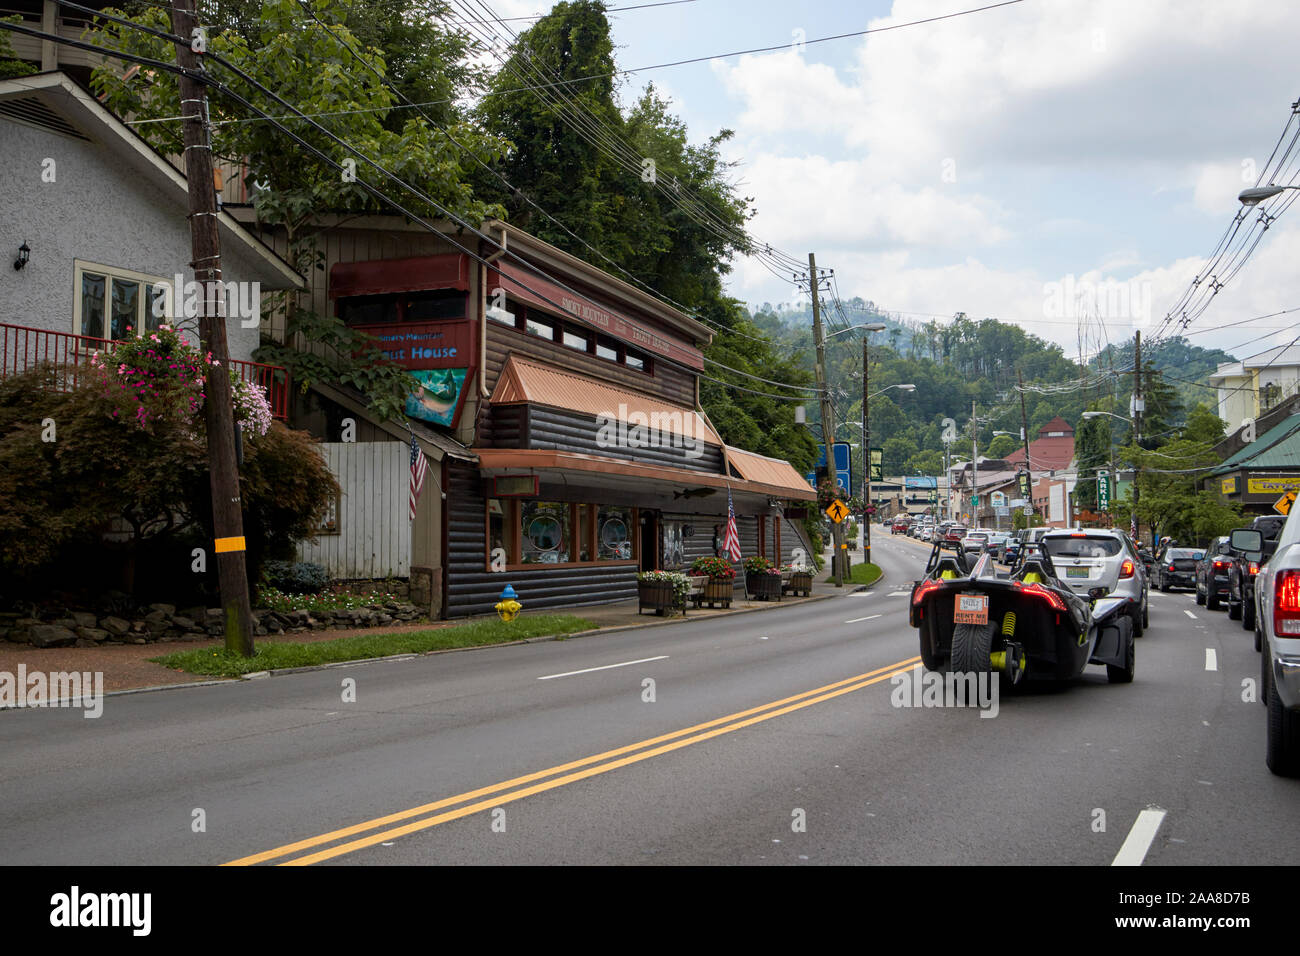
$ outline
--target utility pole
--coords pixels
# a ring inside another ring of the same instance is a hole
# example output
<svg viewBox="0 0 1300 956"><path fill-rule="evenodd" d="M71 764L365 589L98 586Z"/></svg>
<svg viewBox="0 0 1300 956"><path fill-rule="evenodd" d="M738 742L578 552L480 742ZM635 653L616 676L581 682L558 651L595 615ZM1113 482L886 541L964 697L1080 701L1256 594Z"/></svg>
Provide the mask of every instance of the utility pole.
<svg viewBox="0 0 1300 956"><path fill-rule="evenodd" d="M973 529L979 526L977 509L978 491L978 422L976 416L976 404L973 399L972 404L971 421L973 446L972 463L971 514L972 518L970 527Z"/></svg>
<svg viewBox="0 0 1300 956"><path fill-rule="evenodd" d="M1134 443L1140 455L1141 418L1145 407L1142 395L1142 375L1140 330L1135 330L1134 397L1133 401L1134 429ZM1135 458L1134 467L1133 500L1133 512L1131 519L1134 540L1139 540L1137 533L1138 527L1137 510L1139 494L1140 460Z"/></svg>
<svg viewBox="0 0 1300 956"><path fill-rule="evenodd" d="M834 433L834 421L826 382L825 365L825 344L819 306L819 282L814 253L809 253L809 278L816 351L816 380L820 395L821 420L827 470L829 476L836 476L835 461L833 453ZM842 523L832 523L833 555L833 572L836 577L836 587L843 587Z"/></svg>
<svg viewBox="0 0 1300 956"><path fill-rule="evenodd" d="M871 523L868 512L871 502L871 466L868 400L869 388L869 373L868 332L864 330L862 342L863 362L862 412L862 435L864 462L864 563L869 564L871 560L871 543L870 539Z"/></svg>
<svg viewBox="0 0 1300 956"><path fill-rule="evenodd" d="M1026 518L1032 518L1032 468L1029 453L1029 444L1026 407L1024 393L1022 372L1017 369L1019 395L1022 414L1022 442L1024 451L1028 493L1026 500L1030 502L1031 512ZM1030 527L1031 521L1027 520L1026 527Z"/></svg>
<svg viewBox="0 0 1300 956"><path fill-rule="evenodd" d="M236 463L234 418L217 221L217 211L208 123L208 106L204 84L199 79L204 72L195 50L195 45L176 44L177 63L185 72L179 76L180 110L183 120L185 165L189 195L189 215L195 280L202 290L199 323L202 350L213 357L205 385L205 420L217 567L227 651L247 657L253 656L253 622L248 590L239 478ZM171 16L173 34L186 38L203 36L196 28L195 0L174 0Z"/></svg>

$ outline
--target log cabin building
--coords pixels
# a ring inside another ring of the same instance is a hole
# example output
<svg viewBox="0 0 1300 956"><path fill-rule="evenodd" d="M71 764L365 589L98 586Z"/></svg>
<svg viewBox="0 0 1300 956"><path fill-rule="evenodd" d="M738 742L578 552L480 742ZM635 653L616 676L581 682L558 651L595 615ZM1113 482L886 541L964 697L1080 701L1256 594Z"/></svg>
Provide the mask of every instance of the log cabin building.
<svg viewBox="0 0 1300 956"><path fill-rule="evenodd" d="M334 577L403 575L428 584L430 607L443 617L490 613L506 584L512 585L526 609L606 603L635 597L638 570L686 569L696 557L718 553L731 499L737 518L743 556L762 555L782 564L810 551L799 522L816 493L788 463L725 445L699 405L699 378L711 329L650 295L508 224L492 220L481 228L496 242L449 230L446 239L387 217L366 217L340 223L323 233L326 264L314 279L311 305L363 330L421 383L406 405L407 423L375 421L358 395L340 387L316 386L298 398L292 421L321 437L344 492L334 528L303 550L303 559L324 562ZM410 439L415 439L431 466L413 522L405 511ZM347 418L354 424L353 448L340 439ZM490 266L454 247L472 247Z"/></svg>

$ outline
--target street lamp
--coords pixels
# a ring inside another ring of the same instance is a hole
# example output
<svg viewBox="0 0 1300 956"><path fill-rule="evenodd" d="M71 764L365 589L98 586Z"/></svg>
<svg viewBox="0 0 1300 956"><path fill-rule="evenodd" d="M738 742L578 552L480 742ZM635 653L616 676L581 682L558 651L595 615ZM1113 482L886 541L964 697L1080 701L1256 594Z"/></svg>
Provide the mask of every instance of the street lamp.
<svg viewBox="0 0 1300 956"><path fill-rule="evenodd" d="M1252 207L1275 196L1288 189L1300 189L1296 186L1288 186L1269 185L1246 188L1239 195L1239 200L1244 206Z"/></svg>

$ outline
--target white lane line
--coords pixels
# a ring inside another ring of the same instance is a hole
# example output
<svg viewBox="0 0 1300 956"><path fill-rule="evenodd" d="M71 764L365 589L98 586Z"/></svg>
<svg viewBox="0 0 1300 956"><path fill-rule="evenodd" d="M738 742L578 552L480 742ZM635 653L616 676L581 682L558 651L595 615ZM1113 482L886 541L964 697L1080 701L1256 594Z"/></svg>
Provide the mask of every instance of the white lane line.
<svg viewBox="0 0 1300 956"><path fill-rule="evenodd" d="M881 617L881 613L845 621L844 623L848 624L857 623Z"/></svg>
<svg viewBox="0 0 1300 956"><path fill-rule="evenodd" d="M1217 657L1215 649L1211 648L1206 648L1205 655L1205 671L1217 671Z"/></svg>
<svg viewBox="0 0 1300 956"><path fill-rule="evenodd" d="M859 592L860 591L850 592L847 596L858 597L863 597L872 595L874 593L871 591Z"/></svg>
<svg viewBox="0 0 1300 956"><path fill-rule="evenodd" d="M1195 615L1191 610L1184 609L1184 613L1190 618L1197 619L1197 615Z"/></svg>
<svg viewBox="0 0 1300 956"><path fill-rule="evenodd" d="M631 661L567 672L543 676L536 678L539 680L546 680L588 673L598 671L667 659L669 655L662 655L655 657Z"/></svg>
<svg viewBox="0 0 1300 956"><path fill-rule="evenodd" d="M1146 855L1166 814L1166 810L1156 807L1150 807L1140 812L1133 826L1111 865L1116 866L1140 866Z"/></svg>
<svg viewBox="0 0 1300 956"><path fill-rule="evenodd" d="M910 595L911 591L895 591L897 592L892 592L887 596L894 597L906 597Z"/></svg>

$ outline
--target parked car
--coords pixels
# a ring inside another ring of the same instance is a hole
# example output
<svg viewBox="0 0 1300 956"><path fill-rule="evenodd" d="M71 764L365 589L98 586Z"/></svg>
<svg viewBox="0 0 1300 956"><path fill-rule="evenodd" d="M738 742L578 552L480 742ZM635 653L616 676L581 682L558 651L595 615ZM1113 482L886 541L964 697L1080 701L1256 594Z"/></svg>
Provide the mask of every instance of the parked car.
<svg viewBox="0 0 1300 956"><path fill-rule="evenodd" d="M970 530L960 539L963 549L969 552L979 552L985 549L988 539L988 533L981 530Z"/></svg>
<svg viewBox="0 0 1300 956"><path fill-rule="evenodd" d="M992 530L988 532L988 538L986 549L995 560L1002 561L1010 535L1006 532Z"/></svg>
<svg viewBox="0 0 1300 956"><path fill-rule="evenodd" d="M1262 639L1261 672L1261 698L1267 708L1266 733L1266 764L1273 773L1285 776L1300 776L1300 517L1300 508L1293 508L1276 539L1276 550L1255 577L1255 587L1258 597L1258 629ZM1235 552L1262 553L1266 544L1262 528L1237 529L1229 536Z"/></svg>
<svg viewBox="0 0 1300 956"><path fill-rule="evenodd" d="M1240 621L1244 629L1254 629L1256 624L1255 580L1262 566L1275 551L1279 535L1288 519L1277 515L1262 515L1253 519L1250 529L1261 531L1262 547L1257 551L1235 553L1228 570L1229 586L1227 601L1229 619ZM1257 638L1257 650L1261 644Z"/></svg>
<svg viewBox="0 0 1300 956"><path fill-rule="evenodd" d="M1149 581L1131 540L1121 531L1106 529L1070 530L1051 531L1043 535L1039 543L1049 556L1059 579L1073 591L1084 596L1097 593L1095 589L1102 588L1106 597L1123 599L1132 621L1134 637L1140 637L1149 622Z"/></svg>
<svg viewBox="0 0 1300 956"><path fill-rule="evenodd" d="M1153 585L1158 586L1160 591L1167 592L1176 587L1181 588L1196 589L1196 563L1204 558L1204 552L1198 549L1170 546L1166 546L1158 556L1153 568Z"/></svg>
<svg viewBox="0 0 1300 956"><path fill-rule="evenodd" d="M1228 536L1222 536L1213 540L1204 557L1196 566L1196 603L1204 605L1211 610L1219 609L1221 602L1227 599L1228 588L1228 573L1233 554Z"/></svg>

